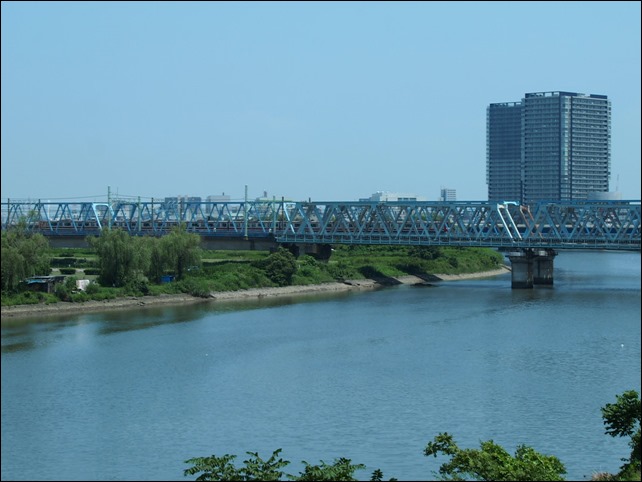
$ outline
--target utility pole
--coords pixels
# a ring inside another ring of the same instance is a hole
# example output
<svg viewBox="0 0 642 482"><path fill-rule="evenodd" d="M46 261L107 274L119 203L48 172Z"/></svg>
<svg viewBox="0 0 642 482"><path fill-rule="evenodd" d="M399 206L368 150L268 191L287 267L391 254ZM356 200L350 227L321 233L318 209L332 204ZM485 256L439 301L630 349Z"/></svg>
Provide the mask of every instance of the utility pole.
<svg viewBox="0 0 642 482"><path fill-rule="evenodd" d="M276 204L275 196L273 194L272 207L273 218L272 225L272 234L275 235L276 233L276 223L277 219Z"/></svg>
<svg viewBox="0 0 642 482"><path fill-rule="evenodd" d="M248 208L247 210L248 196L248 187L249 186L245 185L245 191L244 212L244 236L247 241L248 237L248 221L247 216Z"/></svg>
<svg viewBox="0 0 642 482"><path fill-rule="evenodd" d="M108 230L112 229L111 228L112 220L111 214L112 210L111 203L111 197L110 186L108 186L107 201L107 206L108 226Z"/></svg>

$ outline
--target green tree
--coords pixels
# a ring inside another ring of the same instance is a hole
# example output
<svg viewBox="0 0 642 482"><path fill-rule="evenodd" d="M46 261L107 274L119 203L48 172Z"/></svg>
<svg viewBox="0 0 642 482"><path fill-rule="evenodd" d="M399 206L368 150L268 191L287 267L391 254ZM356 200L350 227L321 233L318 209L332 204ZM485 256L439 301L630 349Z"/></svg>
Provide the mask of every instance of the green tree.
<svg viewBox="0 0 642 482"><path fill-rule="evenodd" d="M629 444L631 448L631 453L629 457L621 459L626 463L621 468L619 476L625 479L632 479L640 480L641 453L641 403L640 396L636 390L630 390L616 396L616 403L607 403L601 410L604 424L606 427L606 433L614 437L631 437Z"/></svg>
<svg viewBox="0 0 642 482"><path fill-rule="evenodd" d="M76 283L77 279L76 276L67 276L62 283L57 284L54 289L54 294L62 301L73 301L73 294L76 290Z"/></svg>
<svg viewBox="0 0 642 482"><path fill-rule="evenodd" d="M129 281L133 279L144 263L140 256L140 251L136 249L135 243L131 236L125 231L118 229L113 229L109 230L104 230L99 237L91 237L87 238L91 247L95 249L98 257L98 263L100 270L99 281L101 285L106 286L122 287Z"/></svg>
<svg viewBox="0 0 642 482"><path fill-rule="evenodd" d="M439 469L442 480L465 480L467 476L474 480L491 481L561 481L566 471L565 467L557 457L543 455L537 452L532 448L521 444L517 449L514 457L499 445L495 444L492 440L481 442L480 449L460 449L455 443L452 436L447 433L439 433L426 447L424 453L427 457L431 455L436 457L439 452L451 457L450 461L443 463Z"/></svg>
<svg viewBox="0 0 642 482"><path fill-rule="evenodd" d="M353 478L355 471L367 468L362 464L352 464L350 459L343 458L335 459L333 464L329 465L323 461L320 461L320 465L311 465L304 461L303 462L305 466L304 471L297 477L291 477L291 480L306 481L355 481L360 479Z"/></svg>
<svg viewBox="0 0 642 482"><path fill-rule="evenodd" d="M166 261L163 255L160 239L156 238L145 238L149 252L149 262L146 267L145 272L148 278L155 283L160 283L162 275L164 274Z"/></svg>
<svg viewBox="0 0 642 482"><path fill-rule="evenodd" d="M268 481L283 480L306 481L348 481L361 480L354 477L355 471L365 469L365 465L352 463L350 459L342 458L336 459L332 465L321 461L320 465L312 465L304 461L305 469L297 475L285 474L282 469L291 463L280 457L281 449L276 449L268 460L263 460L256 452L247 452L251 457L244 461L244 465L240 467L234 466L234 460L237 456L227 454L221 457L213 455L209 457L199 457L186 460L185 463L193 465L184 471L185 476L199 474L196 481ZM373 472L371 480L376 481L383 481L383 473L378 469ZM397 479L389 479L393 482Z"/></svg>
<svg viewBox="0 0 642 482"><path fill-rule="evenodd" d="M270 280L279 286L289 286L297 269L296 258L290 251L280 246L278 250L271 254L263 260L257 263L257 266L264 270Z"/></svg>
<svg viewBox="0 0 642 482"><path fill-rule="evenodd" d="M165 266L172 270L179 280L183 278L189 267L200 267L202 259L202 252L200 247L201 239L197 234L187 232L184 226L172 229L170 233L161 238L161 251Z"/></svg>
<svg viewBox="0 0 642 482"><path fill-rule="evenodd" d="M25 225L23 224L13 229L2 231L1 244L1 283L2 291L7 293L16 291L21 281L28 277L36 275L48 275L50 271L50 250L48 242L43 235L30 233L26 230Z"/></svg>
<svg viewBox="0 0 642 482"><path fill-rule="evenodd" d="M277 449L267 461L262 460L258 454L259 453L247 452L251 457L244 461L244 467L237 468L233 463L236 456L227 454L221 457L213 455L209 457L199 457L190 459L184 462L193 465L184 471L184 476L202 473L195 479L198 481L218 481L222 480L231 481L237 481L260 480L269 481L280 480L283 475L281 469L290 463L278 457L282 449Z"/></svg>

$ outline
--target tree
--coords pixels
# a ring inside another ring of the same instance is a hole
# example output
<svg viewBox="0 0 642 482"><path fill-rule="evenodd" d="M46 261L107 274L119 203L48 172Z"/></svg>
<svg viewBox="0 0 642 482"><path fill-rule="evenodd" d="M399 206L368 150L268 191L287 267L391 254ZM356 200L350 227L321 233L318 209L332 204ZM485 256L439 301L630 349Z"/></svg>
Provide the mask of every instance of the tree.
<svg viewBox="0 0 642 482"><path fill-rule="evenodd" d="M156 283L160 283L165 269L165 260L163 254L160 240L157 238L145 238L149 252L149 262L145 268L145 273L149 279Z"/></svg>
<svg viewBox="0 0 642 482"><path fill-rule="evenodd" d="M354 478L354 472L358 470L362 470L367 467L362 464L352 464L350 459L342 458L336 459L332 465L328 465L324 461L320 461L322 465L311 465L304 461L305 467L304 471L294 480L305 481L350 481L361 480ZM378 471L372 477L376 479L382 472Z"/></svg>
<svg viewBox="0 0 642 482"><path fill-rule="evenodd" d="M1 285L3 293L17 290L19 285L25 278L36 275L48 275L50 271L50 252L49 245L45 237L40 234L28 233L24 224L8 231L2 231L1 246Z"/></svg>
<svg viewBox="0 0 642 482"><path fill-rule="evenodd" d="M279 456L281 449L277 449L267 461L263 461L257 453L247 452L252 457L244 462L245 466L238 468L234 466L233 462L236 456L227 454L221 457L214 456L193 458L184 462L194 465L184 471L184 476L202 473L196 480L199 481L217 481L222 480L231 481L262 480L267 481L280 480L284 473L280 469L288 465L290 462L282 460Z"/></svg>
<svg viewBox="0 0 642 482"><path fill-rule="evenodd" d="M288 480L303 481L355 481L354 474L357 470L365 469L365 465L359 464L352 464L350 459L342 458L337 459L331 465L321 461L320 465L312 465L304 461L305 468L298 476L286 474L281 470L291 463L280 457L281 449L277 449L268 460L264 460L255 452L247 452L251 457L244 461L244 466L236 467L233 462L236 456L227 454L221 457L216 456L192 458L184 462L193 465L184 471L184 476L200 474L196 481L268 481L283 480L284 475ZM371 480L380 482L383 478L382 472L378 469L373 472ZM393 482L397 479L389 479Z"/></svg>
<svg viewBox="0 0 642 482"><path fill-rule="evenodd" d="M607 404L601 408L604 425L606 426L606 433L614 437L631 437L629 444L632 450L629 458L622 458L625 463L621 468L620 476L627 478L633 476L637 471L637 480L639 480L641 461L641 401L638 392L634 390L630 390L616 396L616 402Z"/></svg>
<svg viewBox="0 0 642 482"><path fill-rule="evenodd" d="M537 452L532 448L521 444L517 449L514 457L499 445L495 444L492 440L481 442L479 450L473 449L460 449L455 443L452 436L447 433L439 433L425 448L424 455L428 456L432 455L436 457L440 452L451 457L450 461L443 463L439 469L442 480L464 480L467 476L474 480L491 481L561 481L566 471L565 467L557 457L543 455Z"/></svg>
<svg viewBox="0 0 642 482"><path fill-rule="evenodd" d="M187 232L184 226L179 228L175 228L168 234L161 238L161 253L166 267L173 270L178 280L182 279L185 273L190 267L195 266L200 267L201 263L201 251L200 246L201 238L196 234Z"/></svg>
<svg viewBox="0 0 642 482"><path fill-rule="evenodd" d="M270 280L280 286L289 286L297 269L296 259L292 253L283 247L279 247L279 249L258 263L258 267L263 269Z"/></svg>
<svg viewBox="0 0 642 482"><path fill-rule="evenodd" d="M121 287L134 278L137 271L144 263L136 249L132 237L125 231L118 229L112 229L110 230L104 230L99 237L91 237L87 238L91 247L95 249L98 257L98 263L100 270L99 283L104 286L110 286Z"/></svg>

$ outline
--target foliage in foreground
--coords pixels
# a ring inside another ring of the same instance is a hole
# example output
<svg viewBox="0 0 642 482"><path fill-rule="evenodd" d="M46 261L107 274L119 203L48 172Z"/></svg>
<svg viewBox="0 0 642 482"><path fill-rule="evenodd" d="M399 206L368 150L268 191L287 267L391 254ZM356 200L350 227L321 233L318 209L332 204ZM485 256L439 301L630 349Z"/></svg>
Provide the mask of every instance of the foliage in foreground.
<svg viewBox="0 0 642 482"><path fill-rule="evenodd" d="M561 461L555 456L542 455L526 445L519 445L513 457L503 448L491 440L482 442L479 449L460 449L449 433L440 433L425 448L424 455L428 456L432 455L436 457L439 452L451 457L450 461L443 463L439 469L442 480L466 480L469 476L472 480L491 481L562 481L566 470Z"/></svg>
<svg viewBox="0 0 642 482"><path fill-rule="evenodd" d="M620 480L640 480L641 456L641 402L640 395L634 390L629 390L620 395L616 395L616 402L607 404L601 409L604 424L606 427L606 433L614 437L631 437L629 444L631 448L631 453L628 458L621 458L625 463L621 466L619 475L624 478Z"/></svg>
<svg viewBox="0 0 642 482"><path fill-rule="evenodd" d="M442 480L517 481L562 481L567 469L556 456L540 454L527 445L520 445L513 456L492 440L481 442L479 449L462 449L458 447L449 433L440 433L424 448L424 455L437 457L440 453L451 458L440 466L438 477ZM354 478L356 471L367 469L364 464L352 464L350 459L338 458L331 465L321 461L321 465L312 465L304 461L305 469L297 475L285 474L282 469L290 463L280 457L280 448L265 462L257 453L247 452L251 457L240 468L234 465L235 455L199 457L184 461L192 466L183 471L185 476L200 474L196 480L201 481L238 480L246 481L261 480L283 480L284 475L289 480L345 481L362 480ZM640 396L634 389L616 396L616 402L606 404L601 410L604 423L607 428L606 433L612 436L630 436L632 452L629 458L621 459L626 462L618 474L600 473L592 480L627 481L640 481ZM383 481L383 473L378 468L371 473L370 481Z"/></svg>
<svg viewBox="0 0 642 482"><path fill-rule="evenodd" d="M282 449L277 449L268 460L263 461L257 452L246 452L251 457L244 461L244 465L238 468L232 463L237 456L227 454L221 457L214 456L193 458L184 462L193 465L184 471L184 476L200 474L196 481L272 481L283 480L284 475L288 480L305 481L349 481L362 480L354 478L355 471L366 469L364 464L352 464L350 459L342 458L336 459L333 464L328 464L323 461L318 465L312 465L304 461L304 471L296 475L286 474L281 470L291 463L279 456ZM381 481L383 474L377 469L369 480Z"/></svg>
<svg viewBox="0 0 642 482"><path fill-rule="evenodd" d="M441 452L452 457L451 461L443 464L439 470L442 480L467 480L465 476L471 476L472 480L493 481L557 481L564 480L562 475L566 473L564 466L556 457L543 455L526 446L519 446L514 458L500 446L490 441L482 442L479 450L470 449L462 450L454 442L451 435L444 433L436 436L427 446L423 455L436 455ZM237 456L227 454L221 457L216 456L192 458L184 462L193 465L184 471L184 476L200 474L196 481L220 481L225 480L262 481L283 480L284 475L288 480L307 481L345 481L364 480L355 478L355 472L367 468L362 464L352 464L351 460L346 458L336 459L331 465L321 461L320 465L312 465L304 461L305 469L297 475L286 474L281 470L291 462L278 457L282 449L277 449L267 461L262 460L257 453L247 452L251 457L245 461L243 466L237 467L232 463ZM369 481L384 481L380 468L372 472ZM392 477L391 481L398 480Z"/></svg>

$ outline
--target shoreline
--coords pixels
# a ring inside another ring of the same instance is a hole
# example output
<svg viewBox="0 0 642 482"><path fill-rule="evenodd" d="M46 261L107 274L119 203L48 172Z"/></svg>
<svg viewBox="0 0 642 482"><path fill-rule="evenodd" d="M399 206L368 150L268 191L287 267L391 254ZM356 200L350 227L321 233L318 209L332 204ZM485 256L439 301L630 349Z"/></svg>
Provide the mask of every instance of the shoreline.
<svg viewBox="0 0 642 482"><path fill-rule="evenodd" d="M431 275L425 278L414 276L407 276L377 280L371 279L355 280L314 285L256 288L235 291L221 292L212 292L208 298L202 298L184 294L121 298L101 301L89 301L81 303L63 302L52 304L1 306L1 320L24 318L72 313L98 312L133 308L167 306L222 301L242 301L268 297L291 296L303 296L313 294L377 289L382 287L402 284L431 286L433 282L450 281L491 277L506 273L510 271L507 266L496 270L484 272L455 275Z"/></svg>

